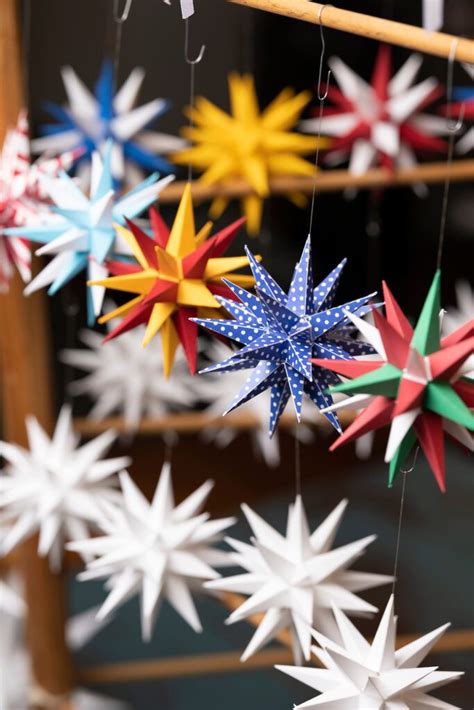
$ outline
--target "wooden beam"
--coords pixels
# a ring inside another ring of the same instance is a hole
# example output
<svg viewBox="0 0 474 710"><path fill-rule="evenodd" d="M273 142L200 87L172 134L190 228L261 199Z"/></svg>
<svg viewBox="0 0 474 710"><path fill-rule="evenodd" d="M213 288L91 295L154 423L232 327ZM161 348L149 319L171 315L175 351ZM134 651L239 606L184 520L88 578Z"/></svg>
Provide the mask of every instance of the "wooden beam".
<svg viewBox="0 0 474 710"><path fill-rule="evenodd" d="M336 192L348 189L395 188L421 183L431 184L442 183L448 175L451 182L465 182L474 180L474 158L454 161L450 168L445 161L420 164L415 167L391 171L384 168L374 168L360 175L355 175L346 170L322 170L317 174L316 187L318 192ZM205 185L196 180L192 184L193 199L207 201L220 196L231 198L240 198L253 193L249 184L243 180L235 180L225 184ZM269 184L271 195L286 195L294 193L312 194L314 180L312 177L284 176L271 178ZM175 203L179 202L187 183L183 181L176 181L163 190L159 199L160 204Z"/></svg>
<svg viewBox="0 0 474 710"><path fill-rule="evenodd" d="M463 62L474 63L474 41L438 32L428 32L422 28L402 23L341 9L328 4L313 3L308 0L229 0L231 3L272 13L338 30L432 55L448 58L452 52L455 59Z"/></svg>
<svg viewBox="0 0 474 710"><path fill-rule="evenodd" d="M234 412L225 416L211 416L201 412L185 412L157 418L146 418L141 421L136 433L142 435L152 435L168 431L173 431L185 433L199 432L206 428L233 428L241 430L252 429L260 424L260 420L245 410L240 412ZM119 433L129 433L130 429L123 417L111 417L98 421L84 417L76 417L74 421L75 429L84 436L89 437L95 436L111 428ZM281 417L279 426L283 428L290 428L297 425L296 418L290 414L286 414ZM329 421L322 415L313 420L305 420L304 424L330 427ZM353 416L347 412L341 412L338 417L343 425L352 422Z"/></svg>
<svg viewBox="0 0 474 710"><path fill-rule="evenodd" d="M117 663L86 668L79 671L79 682L86 684L116 683L177 678L204 675L209 675L233 672L252 671L272 667L276 664L292 664L292 652L284 648L265 650L251 658L244 664L240 661L240 652L233 651L209 654L199 654L179 657Z"/></svg>
<svg viewBox="0 0 474 710"><path fill-rule="evenodd" d="M23 295L23 286L17 274L12 281L8 294L0 296L0 361L3 436L13 442L27 447L25 416L35 414L46 429L50 429L54 418L53 391L49 345L50 337L45 293L38 293L27 300ZM73 687L73 668L64 633L66 614L65 586L63 578L50 572L47 560L37 557L38 540L35 536L18 548L16 557L18 569L23 578L27 608L26 633L34 681L46 695L63 696ZM16 0L0 0L0 146L8 127L14 126L23 103L23 83L19 9Z"/></svg>

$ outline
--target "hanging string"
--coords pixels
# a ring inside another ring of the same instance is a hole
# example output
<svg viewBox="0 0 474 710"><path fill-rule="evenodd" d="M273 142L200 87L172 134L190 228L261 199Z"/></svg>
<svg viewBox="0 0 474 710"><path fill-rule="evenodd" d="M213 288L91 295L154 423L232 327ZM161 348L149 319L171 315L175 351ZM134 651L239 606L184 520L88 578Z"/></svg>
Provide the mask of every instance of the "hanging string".
<svg viewBox="0 0 474 710"><path fill-rule="evenodd" d="M456 54L459 39L455 38L452 42L448 58L446 91L448 106L448 129L449 133L448 150L446 165L446 174L444 186L441 213L440 228L437 253L436 269L440 270L445 239L448 202L451 179L451 168L453 160L454 146L455 139L463 124L465 106L462 104L458 121L453 123L452 118L452 102L454 61Z"/></svg>
<svg viewBox="0 0 474 710"><path fill-rule="evenodd" d="M194 120L193 115L195 99L195 68L202 60L205 52L206 46L203 44L200 49L199 53L196 58L192 59L189 56L189 36L190 32L189 27L189 18L185 18L185 33L184 56L186 62L190 67L189 105L189 129L192 130L194 126ZM190 160L188 167L188 172L187 179L190 183L192 179L192 165Z"/></svg>
<svg viewBox="0 0 474 710"><path fill-rule="evenodd" d="M295 460L294 464L295 468L295 486L296 496L301 496L301 454L300 441L298 437L295 432Z"/></svg>
<svg viewBox="0 0 474 710"><path fill-rule="evenodd" d="M121 14L119 11L119 7L122 0L114 0L113 9L113 17L116 28L115 39L114 60L113 64L114 68L114 72L115 82L118 82L118 76L119 68L123 25L128 19L131 9L133 0L125 0Z"/></svg>
<svg viewBox="0 0 474 710"><path fill-rule="evenodd" d="M394 594L397 580L397 576L399 557L400 545L405 499L406 480L408 474L414 471L417 461L419 451L419 447L417 445L414 455L412 464L409 469L399 469L403 476L402 483L402 487L399 512L398 525L396 543L394 565L393 575L392 594Z"/></svg>
<svg viewBox="0 0 474 710"><path fill-rule="evenodd" d="M319 161L319 154L320 150L319 145L321 137L321 131L322 119L324 107L324 103L328 95L331 74L331 70L328 70L326 85L326 90L324 94L321 93L322 79L322 75L326 46L324 35L322 20L323 11L332 5L322 5L319 11L318 19L321 42L321 50L318 74L317 91L317 97L319 101L318 132L317 132L318 146L317 144L314 166L314 173L309 221L308 236L311 236L314 216L317 181L317 172Z"/></svg>

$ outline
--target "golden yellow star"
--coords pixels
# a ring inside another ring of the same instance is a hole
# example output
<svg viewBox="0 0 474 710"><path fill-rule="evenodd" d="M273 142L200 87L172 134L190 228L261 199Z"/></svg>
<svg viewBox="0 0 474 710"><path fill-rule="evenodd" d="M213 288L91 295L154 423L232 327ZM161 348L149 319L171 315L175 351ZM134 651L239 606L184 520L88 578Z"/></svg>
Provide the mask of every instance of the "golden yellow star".
<svg viewBox="0 0 474 710"><path fill-rule="evenodd" d="M222 256L232 242L244 220L238 220L208 239L213 224L209 221L196 235L190 183L185 188L171 232L166 226L157 212L151 210L151 224L153 236L149 236L129 220L130 230L121 227L117 228L130 247L138 263L113 262L108 264L112 277L88 283L120 291L137 294L131 301L102 317L98 322L103 323L119 316L125 316L121 323L106 336L108 340L143 324L147 324L143 345L147 345L157 333L161 331L165 376L170 375L177 346L181 341L191 372L196 372L197 342L197 325L188 319L192 317L220 318L220 304L216 297L234 298L231 290L222 282L223 278L231 278L236 285L248 288L255 283L251 276L230 273L249 264L246 256L228 257Z"/></svg>
<svg viewBox="0 0 474 710"><path fill-rule="evenodd" d="M312 154L318 146L323 147L328 145L328 140L305 136L292 132L302 111L312 97L308 91L295 95L292 89L285 89L261 112L258 104L253 77L249 75L230 74L229 79L231 114L226 113L205 98L197 98L195 108L189 111L195 127L183 129L181 133L195 145L176 153L172 157L176 164L190 164L198 170L204 171L199 180L202 184L209 185L229 182L237 178L247 180L255 193L242 198L242 209L247 218L247 229L250 234L258 234L261 224L263 199L269 195L269 177L285 175L310 176L314 174L314 166L300 156ZM210 213L211 218L218 218L227 206L230 199L218 196L212 203ZM301 194L290 196L300 203Z"/></svg>

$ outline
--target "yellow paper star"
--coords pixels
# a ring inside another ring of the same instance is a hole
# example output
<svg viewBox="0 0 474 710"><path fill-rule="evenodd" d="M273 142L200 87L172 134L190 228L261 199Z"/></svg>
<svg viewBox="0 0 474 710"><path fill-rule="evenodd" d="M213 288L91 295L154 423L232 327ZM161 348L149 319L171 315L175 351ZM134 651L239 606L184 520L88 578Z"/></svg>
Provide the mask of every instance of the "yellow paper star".
<svg viewBox="0 0 474 710"><path fill-rule="evenodd" d="M191 372L196 372L197 342L197 325L188 319L192 317L220 317L220 304L215 296L233 297L232 292L221 280L230 277L237 286L251 287L255 280L250 276L230 273L248 264L247 256L227 257L222 256L232 242L245 219L240 219L208 239L213 224L209 221L196 235L190 184L185 187L171 232L166 226L157 212L151 210L151 224L153 236L149 236L133 223L128 222L131 231L118 227L122 236L128 243L138 263L132 264L117 262L108 264L112 277L88 283L138 295L129 302L98 320L102 323L119 316L125 316L121 323L107 336L108 340L145 323L147 324L143 345L147 345L157 333L161 331L165 376L171 372L177 346L181 341Z"/></svg>
<svg viewBox="0 0 474 710"><path fill-rule="evenodd" d="M204 171L198 182L207 185L230 182L237 178L246 180L256 192L242 198L242 209L247 218L247 229L250 234L258 234L261 224L263 199L269 195L269 177L285 175L310 176L314 174L314 166L301 157L315 152L317 146L324 147L328 145L328 140L300 135L291 131L312 95L307 91L295 95L292 89L285 89L260 113L253 77L249 75L230 74L229 79L231 114L226 113L203 97L196 99L196 107L189 112L196 127L183 129L182 134L196 145L173 154L173 161L178 164L190 164L198 170ZM210 212L211 218L218 218L230 202L227 197L218 197L212 203ZM301 194L290 196L301 205Z"/></svg>

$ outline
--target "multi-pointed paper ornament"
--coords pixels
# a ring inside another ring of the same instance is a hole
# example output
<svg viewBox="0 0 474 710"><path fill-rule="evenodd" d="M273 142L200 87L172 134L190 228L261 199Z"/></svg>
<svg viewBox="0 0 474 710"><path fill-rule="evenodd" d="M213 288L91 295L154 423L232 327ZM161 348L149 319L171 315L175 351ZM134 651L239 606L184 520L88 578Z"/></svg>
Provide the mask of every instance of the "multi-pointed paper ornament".
<svg viewBox="0 0 474 710"><path fill-rule="evenodd" d="M372 166L380 165L389 169L413 167L417 161L416 152L445 152L448 144L437 136L447 133L447 121L439 116L426 114L421 112L443 93L436 78L429 78L413 86L416 74L422 62L421 55L411 55L402 67L392 76L390 47L381 44L376 58L371 84L367 83L339 58L335 57L329 60L329 66L340 87L328 86L328 98L333 105L325 108L324 116L306 120L301 123L302 130L309 132L321 132L334 138L325 160L334 164L348 160L351 173L362 174Z"/></svg>
<svg viewBox="0 0 474 710"><path fill-rule="evenodd" d="M141 347L146 328L142 325L103 346L103 336L91 330L80 331L79 338L86 347L78 349L66 349L61 354L61 360L66 364L87 372L87 376L70 383L70 393L76 396L87 396L94 402L88 416L94 420L101 420L114 414L122 415L131 433L137 429L142 418L164 416L170 413L187 409L197 403L198 395L194 386L196 378L191 375L184 356L181 352L177 353L173 372L169 378L164 377L161 344L157 338L146 348ZM111 328L118 326L118 321L110 321L107 325Z"/></svg>
<svg viewBox="0 0 474 710"><path fill-rule="evenodd" d="M463 447L473 451L473 440L468 430L474 430L474 415L470 409L474 404L474 382L465 377L464 365L474 351L474 319L441 340L440 335L440 275L439 270L435 276L414 331L385 283L386 318L374 311L375 327L350 316L383 359L374 361L344 362L318 359L313 362L352 380L333 387L332 391L352 395L349 399L330 407L330 411L341 408L365 408L332 446L331 450L368 432L390 424L390 431L385 458L390 463L389 486L417 442L421 446L441 490L445 492L445 433Z"/></svg>
<svg viewBox="0 0 474 710"><path fill-rule="evenodd" d="M216 417L222 414L233 394L244 386L248 376L245 371L235 370L221 375L220 373L210 374L205 377L193 377L191 391L199 401L206 404L204 412L211 417ZM270 405L270 392L266 391L260 396L249 400L244 406L248 414L255 419L255 423L247 432L251 440L255 456L262 459L266 465L273 468L280 464L280 448L278 431L269 439L268 434L268 413ZM308 400L304 400L300 425L295 420L295 426L288 430L294 436L303 443L308 444L314 442L314 432L307 424L318 415ZM227 447L242 433L240 429L229 426L223 427L206 426L201 436L205 442L211 442L221 448ZM205 350L206 359L212 362L226 359L231 353L228 347L218 340L213 339Z"/></svg>
<svg viewBox="0 0 474 710"><path fill-rule="evenodd" d="M314 174L314 166L302 157L314 153L317 147L327 145L327 141L300 135L292 131L310 98L308 91L295 95L291 89L285 89L261 112L259 107L253 77L248 75L231 74L229 78L231 113L227 113L202 97L196 99L195 108L189 109L195 127L182 129L183 135L194 143L192 147L174 154L172 158L176 164L191 165L203 173L198 181L205 185L227 184L237 179L245 180L254 192L242 199L242 209L247 218L248 233L254 235L259 232L262 218L263 200L270 195L269 181L272 177L286 175L310 176ZM213 218L220 217L230 201L222 195L213 201L210 213ZM293 196L294 200L301 202L301 195Z"/></svg>
<svg viewBox="0 0 474 710"><path fill-rule="evenodd" d="M336 604L333 609L338 629L339 642L316 631L312 632L320 647L313 646L312 650L322 668L283 666L275 666L279 670L319 692L317 696L295 707L310 709L315 708L339 710L461 710L456 706L433 697L430 692L458 679L463 673L438 670L437 666L420 666L433 647L451 624L446 624L396 650L397 619L394 615L394 599L392 595L388 603L372 643L368 642Z"/></svg>
<svg viewBox="0 0 474 710"><path fill-rule="evenodd" d="M461 280L455 283L456 305L453 307L448 307L442 318L442 332L445 336L449 336L455 331L463 327L472 319L474 312L474 290L468 281ZM474 380L474 354L465 363L464 367L467 371L466 375Z"/></svg>
<svg viewBox="0 0 474 710"><path fill-rule="evenodd" d="M247 249L247 253L256 283L256 296L226 280L226 284L238 299L238 303L218 296L219 301L232 316L232 320L195 319L197 323L244 346L221 363L206 368L203 372L225 372L249 369L253 371L227 410L226 414L266 390L271 388L271 399L269 433L273 434L290 396L299 421L305 393L320 410L333 404L325 390L335 382L334 375L327 369L311 366L310 357L320 356L346 360L354 356L374 352L371 346L352 337L354 328L348 317L348 313L356 313L361 316L370 311L369 300L374 294L337 306L333 305L337 287L345 263L345 259L314 289L313 284L310 238L308 238L296 268L287 295ZM326 417L336 429L341 431L339 421L331 412Z"/></svg>
<svg viewBox="0 0 474 710"><path fill-rule="evenodd" d="M105 508L119 501L115 474L130 462L128 457L103 459L115 439L114 432L108 431L79 447L78 436L73 432L71 409L65 406L61 411L51 440L33 416L26 419L29 449L5 442L0 442L0 454L8 463L0 480L0 518L2 522L13 523L2 544L1 553L6 554L22 541L39 531L38 553L42 556L49 556L51 567L56 569L60 568L65 541L85 538L96 525Z"/></svg>
<svg viewBox="0 0 474 710"><path fill-rule="evenodd" d="M228 563L228 554L212 546L221 539L223 531L235 522L232 518L210 520L208 514L201 512L214 483L209 480L177 506L174 502L169 464L164 464L151 504L143 495L125 471L120 476L123 498L121 507L110 508L110 515L104 518L101 524L103 536L70 544L69 548L82 554L94 556L86 571L79 575L79 579L85 580L106 578L109 593L98 614L98 618L104 618L138 592L141 596L141 625L144 640L150 640L161 601L165 598L182 618L198 633L202 629L190 591L202 591L204 581L217 578L219 574L212 567Z"/></svg>
<svg viewBox="0 0 474 710"><path fill-rule="evenodd" d="M331 637L336 628L332 608L333 603L351 614L370 614L378 610L355 593L382 585L390 581L392 577L349 570L350 565L363 554L375 536L369 536L335 549L331 549L348 501L344 499L311 534L301 497L297 496L294 504L290 504L286 534L282 535L245 504L242 508L254 535L250 545L227 537L227 542L235 551L230 555L231 561L244 569L245 573L207 583L207 588L243 594L250 597L230 615L228 623L237 622L255 614L265 614L241 658L243 662L273 639L283 629L289 629L292 637L295 662L310 658L311 630L313 626Z"/></svg>
<svg viewBox="0 0 474 710"><path fill-rule="evenodd" d="M49 285L48 295L53 295L79 273L86 270L89 279L103 279L108 275L107 260L132 253L116 226L141 213L155 201L163 188L174 178L170 176L158 181L158 175L152 175L133 190L118 198L113 188L110 168L112 145L109 141L105 150L103 162L98 153L93 153L90 198L86 196L64 171L57 180L42 176L41 184L54 203L51 220L39 225L31 225L4 230L11 237L26 237L32 241L44 245L35 252L39 255L55 255L48 265L30 282L25 290L26 295ZM97 285L88 291L88 323L92 326L101 310L105 289Z"/></svg>
<svg viewBox="0 0 474 710"><path fill-rule="evenodd" d="M182 17L183 19L187 19L194 14L194 0L180 0L180 5ZM171 0L164 0L165 4L171 5Z"/></svg>
<svg viewBox="0 0 474 710"><path fill-rule="evenodd" d="M177 137L149 130L150 126L169 108L169 100L157 98L141 106L134 108L145 74L143 68L135 68L116 94L113 62L104 61L93 95L70 66L63 67L61 71L69 105L63 107L51 102L46 102L46 110L58 122L42 126L39 131L44 135L31 143L36 152L46 151L57 153L80 147L83 152L82 160L84 165L91 159L94 151L104 152L108 140L112 143L112 156L111 169L114 180L134 185L143 177L143 171L157 171L163 175L172 172L172 166L162 157L184 147L184 142Z"/></svg>
<svg viewBox="0 0 474 710"><path fill-rule="evenodd" d="M25 282L31 279L31 252L27 241L19 237L5 238L4 229L36 224L46 217L49 197L42 187L41 176L55 177L62 171L70 168L80 151L71 151L56 158L41 157L32 163L30 159L30 149L28 133L28 119L26 111L20 111L16 127L7 133L0 157L0 291L5 291L15 267Z"/></svg>
<svg viewBox="0 0 474 710"><path fill-rule="evenodd" d="M182 344L191 372L196 371L197 343L197 327L189 318L198 315L215 315L220 305L218 295L232 296L231 290L221 283L224 276L248 264L247 257L222 257L235 237L244 220L236 221L208 239L213 223L208 223L196 234L190 183L184 191L171 231L166 226L157 212L151 211L152 237L148 235L132 222L128 222L129 230L120 230L120 234L136 258L139 264L125 265L121 262L109 262L108 267L113 276L107 279L91 282L96 285L136 295L132 300L103 317L100 323L124 314L123 322L108 334L106 341L146 323L143 345L147 345L159 331L161 335L163 351L163 366L166 377L171 372L178 343ZM253 278L243 275L233 275L234 280L241 286L253 285Z"/></svg>

